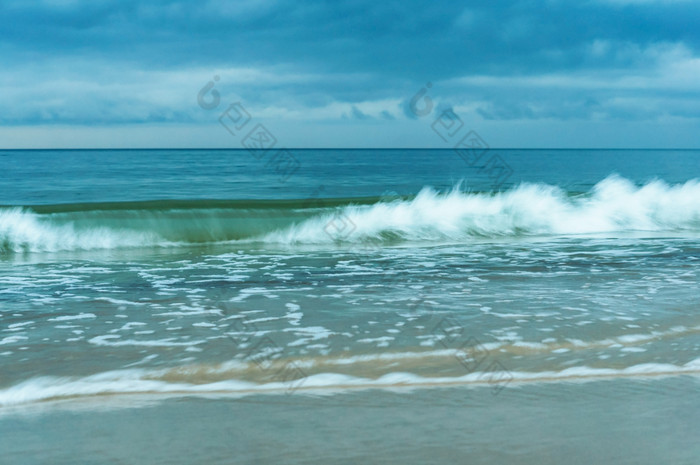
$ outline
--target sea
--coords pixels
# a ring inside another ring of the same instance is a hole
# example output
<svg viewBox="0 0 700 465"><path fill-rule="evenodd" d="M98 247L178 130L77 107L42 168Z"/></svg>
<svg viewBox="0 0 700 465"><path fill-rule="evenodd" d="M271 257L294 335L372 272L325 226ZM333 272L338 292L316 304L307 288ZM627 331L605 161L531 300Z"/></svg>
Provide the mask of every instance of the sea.
<svg viewBox="0 0 700 465"><path fill-rule="evenodd" d="M700 150L502 150L475 147L462 149L244 150L0 150L0 464L483 464L698 464L700 454Z"/></svg>

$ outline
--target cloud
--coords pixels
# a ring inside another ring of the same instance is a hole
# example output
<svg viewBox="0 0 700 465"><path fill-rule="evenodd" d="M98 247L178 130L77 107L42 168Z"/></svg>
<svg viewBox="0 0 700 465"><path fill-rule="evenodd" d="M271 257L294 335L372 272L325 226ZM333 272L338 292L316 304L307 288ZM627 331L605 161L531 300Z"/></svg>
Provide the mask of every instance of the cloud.
<svg viewBox="0 0 700 465"><path fill-rule="evenodd" d="M352 108L352 117L361 120L365 120L369 118L369 116L364 113L357 108L357 106L353 105Z"/></svg>
<svg viewBox="0 0 700 465"><path fill-rule="evenodd" d="M198 125L212 120L212 114L197 106L197 92L217 75L216 88L226 103L239 100L258 118L281 122L339 123L345 114L347 124L417 124L424 120L408 108L412 97L430 81L434 86L427 91L436 112L449 107L475 122L542 121L653 121L667 118L698 119L700 55L700 31L694 18L700 17L700 4L691 1L635 0L593 0L584 2L495 0L488 2L447 0L443 2L344 0L329 3L306 0L244 0L240 1L130 0L6 0L0 4L0 94L0 125L104 125L165 123Z"/></svg>

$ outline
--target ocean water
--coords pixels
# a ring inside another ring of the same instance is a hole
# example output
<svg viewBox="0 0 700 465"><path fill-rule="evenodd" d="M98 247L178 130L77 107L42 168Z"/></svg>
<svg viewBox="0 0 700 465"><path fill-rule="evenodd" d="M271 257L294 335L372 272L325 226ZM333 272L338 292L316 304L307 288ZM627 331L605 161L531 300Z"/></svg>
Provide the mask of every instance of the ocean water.
<svg viewBox="0 0 700 465"><path fill-rule="evenodd" d="M126 150L122 151L0 151L0 450L9 463L332 463L698 463L700 351L700 150L495 150L471 153L448 150L297 150L274 153L239 150Z"/></svg>

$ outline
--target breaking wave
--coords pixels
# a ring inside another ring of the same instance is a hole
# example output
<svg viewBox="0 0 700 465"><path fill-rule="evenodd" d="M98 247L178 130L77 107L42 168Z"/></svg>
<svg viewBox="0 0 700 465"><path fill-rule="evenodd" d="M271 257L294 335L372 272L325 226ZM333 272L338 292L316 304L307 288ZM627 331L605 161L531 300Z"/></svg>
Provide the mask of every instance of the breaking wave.
<svg viewBox="0 0 700 465"><path fill-rule="evenodd" d="M0 253L108 249L142 247L175 247L184 245L225 242L288 245L425 242L467 242L476 238L519 237L547 235L607 234L612 236L633 232L700 233L700 182L695 180L673 185L658 180L639 186L619 176L610 176L586 193L570 193L559 187L545 184L522 184L506 192L488 193L466 192L458 188L442 193L427 187L412 198L382 199L378 198L247 201L165 201L0 208Z"/></svg>

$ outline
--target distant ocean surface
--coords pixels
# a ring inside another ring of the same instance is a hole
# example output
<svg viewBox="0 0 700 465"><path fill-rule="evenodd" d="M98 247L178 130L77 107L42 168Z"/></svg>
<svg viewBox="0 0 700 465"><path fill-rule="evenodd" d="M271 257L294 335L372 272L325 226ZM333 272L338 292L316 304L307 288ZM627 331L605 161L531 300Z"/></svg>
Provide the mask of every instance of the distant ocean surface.
<svg viewBox="0 0 700 465"><path fill-rule="evenodd" d="M700 406L700 150L366 150L259 151L233 150L158 150L0 151L0 452L12 463L611 463L697 463Z"/></svg>

